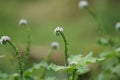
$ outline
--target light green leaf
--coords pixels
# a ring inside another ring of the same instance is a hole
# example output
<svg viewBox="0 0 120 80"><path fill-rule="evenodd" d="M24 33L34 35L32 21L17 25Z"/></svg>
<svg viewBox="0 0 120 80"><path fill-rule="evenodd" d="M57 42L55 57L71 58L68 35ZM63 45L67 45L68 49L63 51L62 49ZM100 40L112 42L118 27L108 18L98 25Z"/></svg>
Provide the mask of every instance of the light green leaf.
<svg viewBox="0 0 120 80"><path fill-rule="evenodd" d="M67 67L63 66L59 66L54 64L50 64L49 67L51 69L55 71L55 72L59 71L63 71L67 70Z"/></svg>
<svg viewBox="0 0 120 80"><path fill-rule="evenodd" d="M41 63L35 64L34 64L32 68L29 69L24 72L25 75L29 75L33 73L35 71L41 68L42 67L49 69L48 68L48 64L44 61L39 62Z"/></svg>

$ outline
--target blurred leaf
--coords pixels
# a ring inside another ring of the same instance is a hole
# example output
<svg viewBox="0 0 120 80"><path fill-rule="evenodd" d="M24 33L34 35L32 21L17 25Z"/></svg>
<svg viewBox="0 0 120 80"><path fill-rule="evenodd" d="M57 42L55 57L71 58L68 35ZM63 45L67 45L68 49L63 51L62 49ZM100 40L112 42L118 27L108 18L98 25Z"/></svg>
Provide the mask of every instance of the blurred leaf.
<svg viewBox="0 0 120 80"><path fill-rule="evenodd" d="M116 75L120 76L120 64L116 65L115 67L111 67L113 68L111 69L113 73L118 74Z"/></svg>
<svg viewBox="0 0 120 80"><path fill-rule="evenodd" d="M48 68L48 64L44 61L39 62L41 63L35 64L34 63L33 67L25 71L25 75L27 76L30 75L35 71L41 68L41 67Z"/></svg>
<svg viewBox="0 0 120 80"><path fill-rule="evenodd" d="M59 71L64 71L68 70L69 73L72 73L74 71L72 70L77 70L78 75L79 74L82 74L88 72L89 70L88 64L94 63L98 61L105 60L102 58L103 59L100 58L92 57L93 52L92 54L92 52L87 55L88 56L82 57L82 55L78 55L72 56L68 59L69 65L67 67L63 66L59 66L54 64L52 64L48 67L56 72Z"/></svg>
<svg viewBox="0 0 120 80"><path fill-rule="evenodd" d="M71 63L72 62L76 62L74 63L79 64L79 66L85 65L97 62L98 61L104 60L104 58L102 56L101 58L93 57L93 52L90 52L89 54L84 57L81 56L83 55L79 55L71 56L68 60L70 65Z"/></svg>
<svg viewBox="0 0 120 80"><path fill-rule="evenodd" d="M100 45L105 46L110 46L108 45L113 46L114 45L114 41L110 39L105 38L101 38L96 42Z"/></svg>
<svg viewBox="0 0 120 80"><path fill-rule="evenodd" d="M57 80L56 77L49 77L44 80Z"/></svg>
<svg viewBox="0 0 120 80"><path fill-rule="evenodd" d="M51 69L55 71L55 72L59 71L63 71L67 70L67 67L63 66L59 66L54 64L50 64L49 67Z"/></svg>

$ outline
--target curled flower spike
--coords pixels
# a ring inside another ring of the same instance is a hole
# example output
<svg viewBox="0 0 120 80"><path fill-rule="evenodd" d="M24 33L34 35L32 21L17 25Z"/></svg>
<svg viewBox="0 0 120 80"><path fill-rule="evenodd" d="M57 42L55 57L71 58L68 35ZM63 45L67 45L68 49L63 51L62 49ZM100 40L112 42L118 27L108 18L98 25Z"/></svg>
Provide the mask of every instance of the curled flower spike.
<svg viewBox="0 0 120 80"><path fill-rule="evenodd" d="M9 40L10 42L10 37L8 36L2 36L0 40L1 45L2 44L6 44Z"/></svg>
<svg viewBox="0 0 120 80"><path fill-rule="evenodd" d="M68 64L68 45L67 40L63 32L65 30L61 27L57 27L56 29L55 27L54 34L57 36L61 35L63 39L64 43L64 49L65 61L65 65L67 68ZM69 78L68 69L66 72L67 76L67 80L69 80Z"/></svg>
<svg viewBox="0 0 120 80"><path fill-rule="evenodd" d="M59 47L59 43L57 42L52 42L51 45L53 49L58 49Z"/></svg>
<svg viewBox="0 0 120 80"><path fill-rule="evenodd" d="M19 25L25 26L26 24L27 26L27 20L26 19L22 19L19 21Z"/></svg>
<svg viewBox="0 0 120 80"><path fill-rule="evenodd" d="M115 29L117 30L115 31L120 31L120 22L119 22L117 23L116 24Z"/></svg>
<svg viewBox="0 0 120 80"><path fill-rule="evenodd" d="M57 36L59 36L61 31L62 32L65 30L61 27L57 27L56 29L55 27L54 34Z"/></svg>
<svg viewBox="0 0 120 80"><path fill-rule="evenodd" d="M82 0L80 1L78 6L80 7L78 8L86 8L88 6L88 2L86 0Z"/></svg>

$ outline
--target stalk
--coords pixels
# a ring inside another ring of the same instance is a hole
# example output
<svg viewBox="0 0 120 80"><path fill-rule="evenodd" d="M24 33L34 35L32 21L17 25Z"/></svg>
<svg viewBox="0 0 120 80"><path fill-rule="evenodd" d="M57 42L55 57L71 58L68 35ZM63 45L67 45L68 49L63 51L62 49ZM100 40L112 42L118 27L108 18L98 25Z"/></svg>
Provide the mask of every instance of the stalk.
<svg viewBox="0 0 120 80"><path fill-rule="evenodd" d="M14 44L9 41L7 42L11 45L15 52L17 57L17 62L19 70L20 78L20 80L24 80L24 72L22 60L21 56L18 50L18 48L16 48Z"/></svg>
<svg viewBox="0 0 120 80"><path fill-rule="evenodd" d="M62 37L64 42L64 47L65 45L64 49L65 61L65 65L67 68L68 64L68 44L65 36L63 32L60 32L60 33ZM67 79L69 80L69 78L68 69L66 73L67 75Z"/></svg>
<svg viewBox="0 0 120 80"><path fill-rule="evenodd" d="M75 80L75 77L77 69L74 69L72 75L73 73L72 78L72 80Z"/></svg>
<svg viewBox="0 0 120 80"><path fill-rule="evenodd" d="M30 53L30 48L31 44L30 37L30 29L27 25L26 29L27 27L27 41L26 52L24 56L24 67L26 63L27 64Z"/></svg>
<svg viewBox="0 0 120 80"><path fill-rule="evenodd" d="M45 62L48 64L53 51L53 49L51 49L45 59ZM41 77L40 75L41 79L45 79L45 76L46 68L43 67L41 70L42 70L41 73L42 71Z"/></svg>
<svg viewBox="0 0 120 80"><path fill-rule="evenodd" d="M99 20L96 14L88 7L85 8L87 11L93 18L97 24L99 30L103 32L103 34L107 34L106 33L108 34L104 29Z"/></svg>

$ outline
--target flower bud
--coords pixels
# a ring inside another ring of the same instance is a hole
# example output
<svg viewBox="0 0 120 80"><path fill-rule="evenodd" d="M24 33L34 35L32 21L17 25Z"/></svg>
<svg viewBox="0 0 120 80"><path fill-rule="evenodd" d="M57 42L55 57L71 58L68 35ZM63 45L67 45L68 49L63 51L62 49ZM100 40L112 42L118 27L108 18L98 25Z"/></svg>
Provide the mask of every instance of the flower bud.
<svg viewBox="0 0 120 80"><path fill-rule="evenodd" d="M115 31L120 31L120 22L119 22L117 23L116 24L115 29L117 30Z"/></svg>
<svg viewBox="0 0 120 80"><path fill-rule="evenodd" d="M26 19L22 19L19 21L19 25L25 26L26 24L27 26L27 20Z"/></svg>
<svg viewBox="0 0 120 80"><path fill-rule="evenodd" d="M59 47L59 43L57 42L52 42L51 45L53 49L58 49Z"/></svg>
<svg viewBox="0 0 120 80"><path fill-rule="evenodd" d="M55 27L54 34L57 36L59 36L60 32L63 32L65 30L61 27L57 27L56 29Z"/></svg>
<svg viewBox="0 0 120 80"><path fill-rule="evenodd" d="M78 8L84 8L88 6L88 2L86 0L82 0L80 1L78 6L80 7Z"/></svg>
<svg viewBox="0 0 120 80"><path fill-rule="evenodd" d="M0 44L6 44L6 42L10 41L10 37L8 36L2 36L0 40Z"/></svg>
<svg viewBox="0 0 120 80"><path fill-rule="evenodd" d="M115 51L119 53L120 53L120 48L116 48Z"/></svg>

